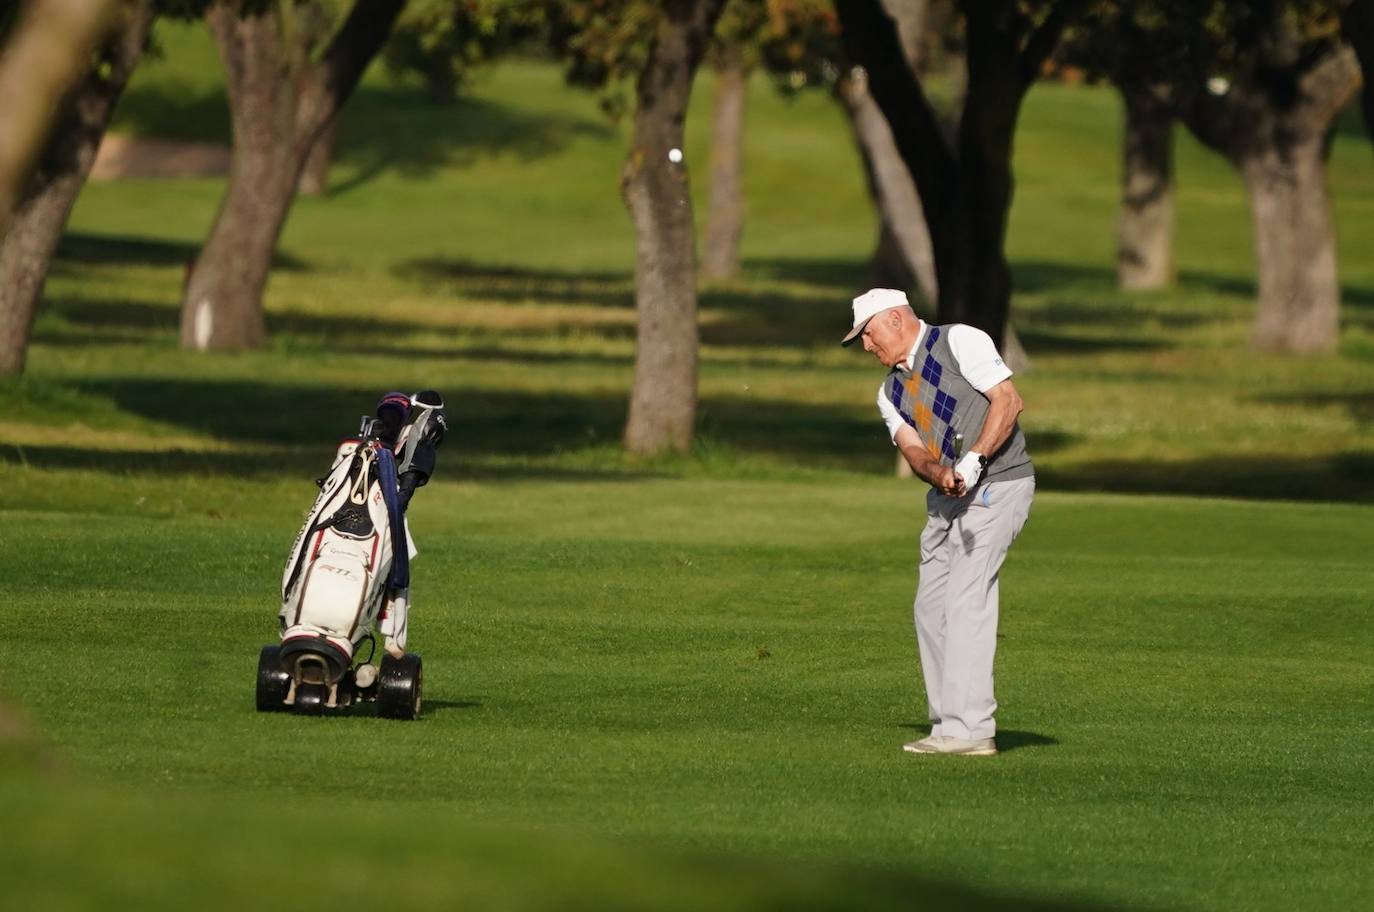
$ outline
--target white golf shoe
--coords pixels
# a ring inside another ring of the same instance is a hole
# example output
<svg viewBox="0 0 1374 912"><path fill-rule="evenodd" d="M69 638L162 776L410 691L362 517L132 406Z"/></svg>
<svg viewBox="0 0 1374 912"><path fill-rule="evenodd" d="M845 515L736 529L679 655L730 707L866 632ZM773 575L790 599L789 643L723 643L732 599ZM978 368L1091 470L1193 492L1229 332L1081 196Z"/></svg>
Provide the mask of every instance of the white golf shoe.
<svg viewBox="0 0 1374 912"><path fill-rule="evenodd" d="M921 754L953 754L969 756L991 756L997 754L995 740L991 738L975 740L970 740L949 736L930 736L921 740L904 744L903 750L910 753Z"/></svg>

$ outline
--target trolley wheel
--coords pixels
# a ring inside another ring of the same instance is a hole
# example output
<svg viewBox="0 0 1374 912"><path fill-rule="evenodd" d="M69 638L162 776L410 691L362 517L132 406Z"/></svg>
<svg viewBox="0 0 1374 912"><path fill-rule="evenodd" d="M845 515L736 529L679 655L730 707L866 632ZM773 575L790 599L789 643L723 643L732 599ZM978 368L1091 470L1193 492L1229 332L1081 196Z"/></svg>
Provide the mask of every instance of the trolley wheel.
<svg viewBox="0 0 1374 912"><path fill-rule="evenodd" d="M328 697L328 688L321 684L298 684L295 695L294 708L297 713L307 715L322 715L325 709Z"/></svg>
<svg viewBox="0 0 1374 912"><path fill-rule="evenodd" d="M256 690L256 707L259 712L272 712L283 711L287 708L284 702L289 692L291 681L290 676L281 668L279 660L279 645L266 645L261 650L258 664Z"/></svg>
<svg viewBox="0 0 1374 912"><path fill-rule="evenodd" d="M379 675L377 695L378 716L391 719L412 720L419 718L422 704L422 663L420 655L407 653L398 659L388 654L383 656Z"/></svg>

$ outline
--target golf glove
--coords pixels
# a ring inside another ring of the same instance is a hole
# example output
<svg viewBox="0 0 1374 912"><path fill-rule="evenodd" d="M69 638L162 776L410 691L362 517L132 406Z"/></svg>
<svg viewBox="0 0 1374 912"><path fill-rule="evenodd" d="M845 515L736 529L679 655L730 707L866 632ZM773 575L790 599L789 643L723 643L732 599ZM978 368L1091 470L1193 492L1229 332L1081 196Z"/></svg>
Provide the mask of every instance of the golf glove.
<svg viewBox="0 0 1374 912"><path fill-rule="evenodd" d="M970 491L978 482L982 475L986 460L981 454L974 452L967 452L954 467L955 472L963 482L965 492Z"/></svg>

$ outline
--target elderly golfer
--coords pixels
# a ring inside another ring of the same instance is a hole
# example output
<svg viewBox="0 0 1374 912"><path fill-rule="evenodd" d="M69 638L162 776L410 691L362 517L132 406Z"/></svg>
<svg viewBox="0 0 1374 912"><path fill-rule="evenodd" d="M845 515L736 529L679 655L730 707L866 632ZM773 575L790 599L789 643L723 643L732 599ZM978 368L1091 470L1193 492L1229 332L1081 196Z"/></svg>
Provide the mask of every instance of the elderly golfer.
<svg viewBox="0 0 1374 912"><path fill-rule="evenodd" d="M918 645L932 730L927 738L903 745L906 752L983 756L996 754L993 675L998 619L998 573L1009 548L1027 520L1034 492L1034 472L1017 419L1023 404L989 335L963 324L928 325L916 316L902 291L875 288L853 300L854 326L841 344L849 345L857 338L889 371L876 400L893 441L917 475L930 483L914 612Z"/></svg>

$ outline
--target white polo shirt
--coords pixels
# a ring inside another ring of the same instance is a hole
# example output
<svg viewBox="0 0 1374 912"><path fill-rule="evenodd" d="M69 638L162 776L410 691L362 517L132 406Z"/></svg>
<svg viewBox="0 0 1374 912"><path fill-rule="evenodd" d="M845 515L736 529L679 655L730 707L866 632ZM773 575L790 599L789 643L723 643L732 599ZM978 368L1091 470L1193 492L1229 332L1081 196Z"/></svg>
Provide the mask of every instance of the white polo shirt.
<svg viewBox="0 0 1374 912"><path fill-rule="evenodd" d="M983 330L964 324L951 324L941 328L947 335L950 350L960 374L979 392L983 393L1012 376L1013 372L1006 366L990 337ZM895 444L895 437L900 427L908 426L884 392L886 381L878 387L877 406ZM914 370L915 361L928 327L922 320L917 337L905 361L905 369Z"/></svg>

